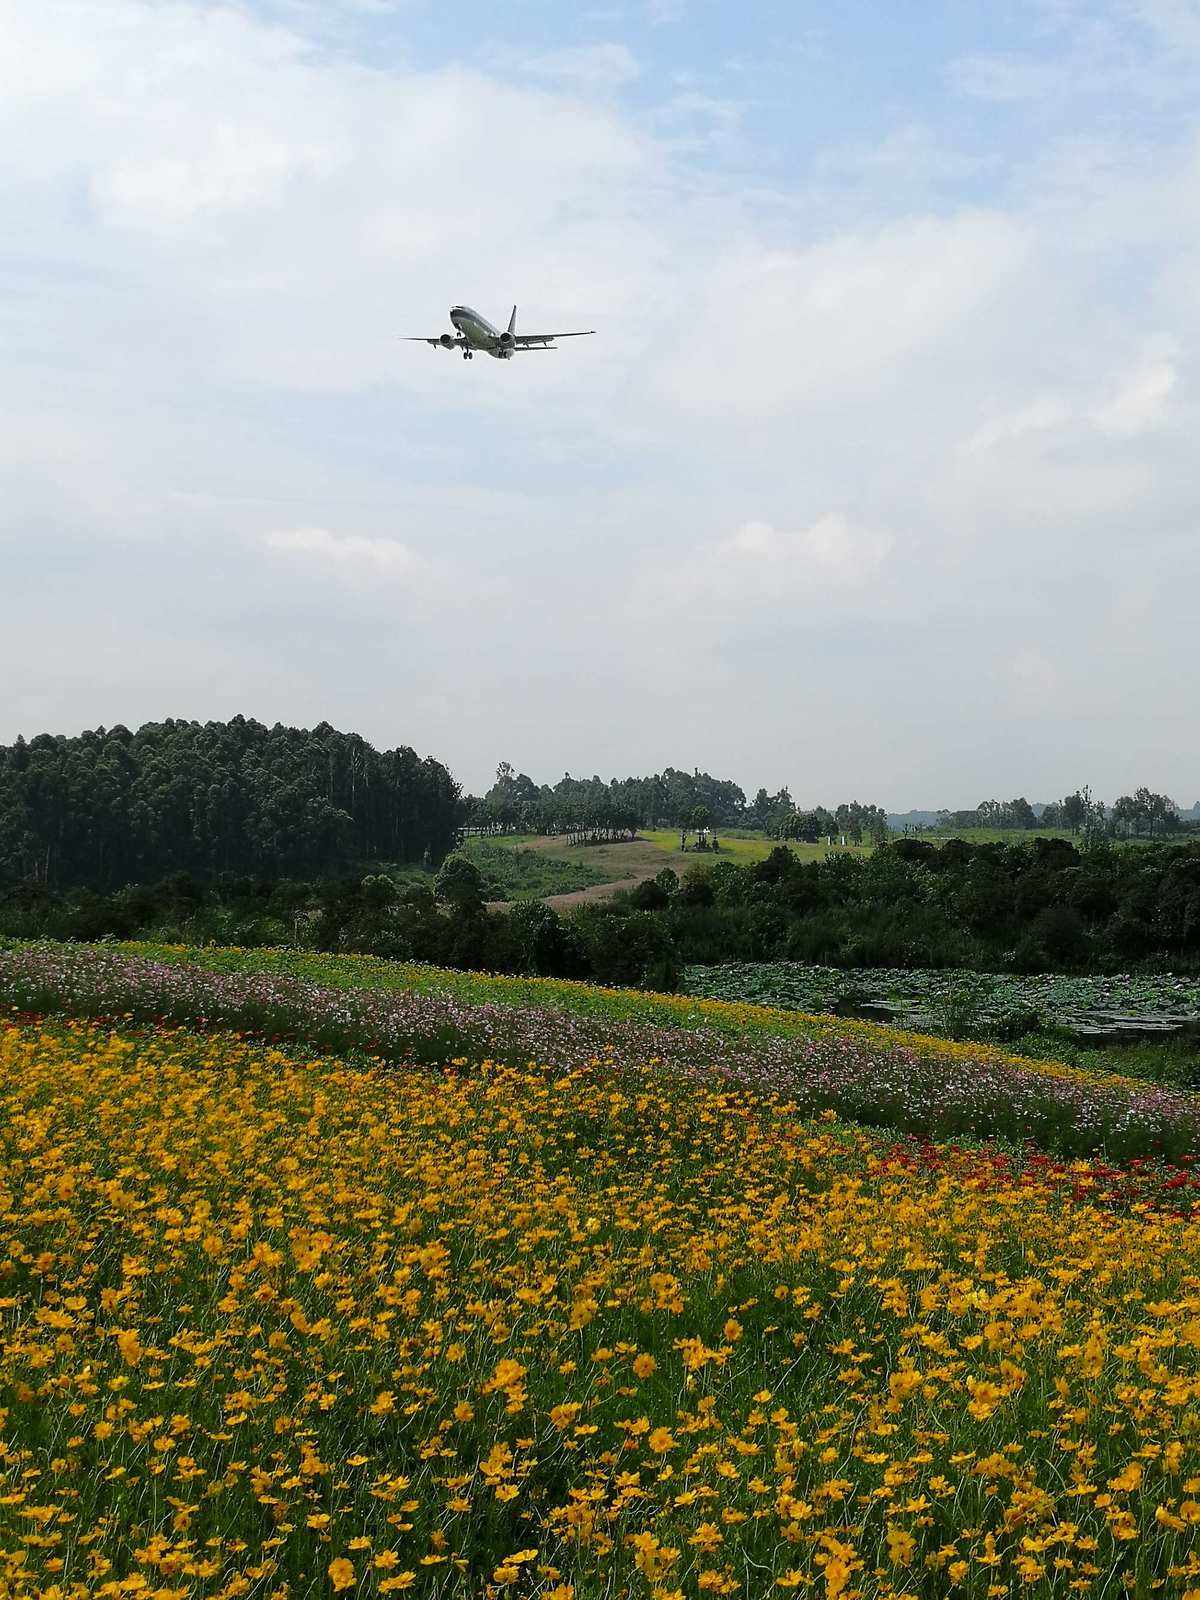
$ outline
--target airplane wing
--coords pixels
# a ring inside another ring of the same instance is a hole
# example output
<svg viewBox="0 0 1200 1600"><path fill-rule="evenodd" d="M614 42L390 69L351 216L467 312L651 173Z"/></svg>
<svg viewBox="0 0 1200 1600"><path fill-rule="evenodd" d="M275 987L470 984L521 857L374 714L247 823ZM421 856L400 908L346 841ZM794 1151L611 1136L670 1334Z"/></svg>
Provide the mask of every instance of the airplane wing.
<svg viewBox="0 0 1200 1600"><path fill-rule="evenodd" d="M514 338L514 347L520 349L528 349L532 347L545 347L553 340L565 337L579 337L593 335L596 330L583 330L579 331L545 334L517 334Z"/></svg>
<svg viewBox="0 0 1200 1600"><path fill-rule="evenodd" d="M446 349L461 348L467 345L468 341L462 337L453 337L448 334L435 337L417 336L402 336L402 342L423 342L434 347L441 347Z"/></svg>

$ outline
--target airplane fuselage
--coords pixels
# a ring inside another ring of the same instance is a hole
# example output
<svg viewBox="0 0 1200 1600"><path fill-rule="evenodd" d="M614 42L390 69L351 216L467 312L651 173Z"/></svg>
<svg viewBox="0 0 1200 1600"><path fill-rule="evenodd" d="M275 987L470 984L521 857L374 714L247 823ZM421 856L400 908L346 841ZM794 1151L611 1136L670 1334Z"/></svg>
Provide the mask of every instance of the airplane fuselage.
<svg viewBox="0 0 1200 1600"><path fill-rule="evenodd" d="M506 334L492 325L489 320L468 306L458 305L450 308L450 320L471 351L482 350L497 359L511 359L514 341L511 332Z"/></svg>

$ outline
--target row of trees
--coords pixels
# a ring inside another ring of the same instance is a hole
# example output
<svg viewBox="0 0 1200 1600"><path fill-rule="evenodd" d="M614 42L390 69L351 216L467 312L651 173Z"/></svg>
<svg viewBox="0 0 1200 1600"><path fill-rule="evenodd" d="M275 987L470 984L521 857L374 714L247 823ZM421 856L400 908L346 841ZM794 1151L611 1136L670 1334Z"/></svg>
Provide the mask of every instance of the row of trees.
<svg viewBox="0 0 1200 1600"><path fill-rule="evenodd" d="M940 828L967 830L985 828L1008 830L1032 830L1040 828L1065 828L1076 834L1107 835L1111 837L1162 837L1179 832L1185 827L1177 802L1142 785L1131 795L1119 797L1110 808L1094 798L1086 786L1060 800L1044 805L1039 814L1024 797L1007 801L985 800L972 810L940 811L937 815Z"/></svg>
<svg viewBox="0 0 1200 1600"><path fill-rule="evenodd" d="M697 771L689 773L669 767L661 773L642 778L612 779L606 783L597 776L581 780L566 774L556 785L537 785L527 774L517 772L505 761L497 768L496 781L484 796L468 800L467 828L482 834L526 833L563 834L602 838L624 837L639 827L687 825L698 807L704 807L712 822L728 827L745 821L746 797L737 784Z"/></svg>
<svg viewBox="0 0 1200 1600"><path fill-rule="evenodd" d="M670 767L649 777L604 781L597 776L584 780L565 775L555 786L537 784L506 761L497 768L496 781L484 796L468 801L467 824L469 831L487 835L511 833L566 834L587 842L626 837L640 827L755 828L784 839L813 839L844 833L858 843L865 838L882 839L887 837L887 816L880 807L852 802L833 809L798 809L786 786L773 795L762 787L750 803L738 784L695 770L691 774Z"/></svg>
<svg viewBox="0 0 1200 1600"><path fill-rule="evenodd" d="M1026 798L1022 797L1008 801L984 800L975 809L954 811L944 810L938 812L938 826L959 829L989 828L1007 830L1031 830L1041 825L1057 827L1057 823L1039 823L1039 818Z"/></svg>
<svg viewBox="0 0 1200 1600"><path fill-rule="evenodd" d="M310 730L265 725L239 716L227 722L163 721L132 731L122 726L86 732L77 737L43 735L0 748L0 881L107 888L184 871L203 877L232 872L315 877L369 861L439 862L457 841L464 811L459 786L444 765L404 747L379 752L357 735L340 733L325 722Z"/></svg>

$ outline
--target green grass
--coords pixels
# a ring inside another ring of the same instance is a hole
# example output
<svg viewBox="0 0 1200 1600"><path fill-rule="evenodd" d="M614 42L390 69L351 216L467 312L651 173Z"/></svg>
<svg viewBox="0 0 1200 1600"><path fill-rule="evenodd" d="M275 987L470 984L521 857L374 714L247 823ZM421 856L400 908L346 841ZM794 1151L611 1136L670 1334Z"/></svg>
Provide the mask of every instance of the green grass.
<svg viewBox="0 0 1200 1600"><path fill-rule="evenodd" d="M474 862L484 876L486 898L495 901L525 900L572 892L609 881L606 872L578 855L572 858L510 842L474 837L464 842L460 852Z"/></svg>
<svg viewBox="0 0 1200 1600"><path fill-rule="evenodd" d="M782 842L765 834L741 830L727 832L717 829L720 851L715 853L687 851L686 855L679 851L679 829L645 829L641 836L672 855L676 870L683 870L699 861L731 861L740 866L749 865L765 859ZM874 847L870 844L828 847L824 842L813 844L789 840L787 847L801 860L806 862L820 860L831 854L868 855ZM694 842L694 836L689 835L689 842Z"/></svg>

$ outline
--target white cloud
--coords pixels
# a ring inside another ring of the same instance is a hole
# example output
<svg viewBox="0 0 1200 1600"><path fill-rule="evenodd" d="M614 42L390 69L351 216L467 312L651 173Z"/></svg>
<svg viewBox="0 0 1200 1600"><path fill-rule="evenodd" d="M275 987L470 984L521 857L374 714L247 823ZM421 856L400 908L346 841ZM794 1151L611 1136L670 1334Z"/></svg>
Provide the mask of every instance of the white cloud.
<svg viewBox="0 0 1200 1600"><path fill-rule="evenodd" d="M433 570L428 562L406 545L394 539L335 534L324 528L308 527L268 532L263 541L268 549L305 560L328 570L368 581L385 579L409 585L422 583Z"/></svg>
<svg viewBox="0 0 1200 1600"><path fill-rule="evenodd" d="M1149 355L1114 386L1106 383L1107 397L1094 401L1051 393L1043 394L1009 412L991 418L974 431L961 447L964 455L980 457L1018 443L1039 448L1050 441L1061 440L1073 432L1077 440L1091 431L1108 436L1132 439L1163 426L1169 415L1168 403L1178 385L1174 363L1163 355Z"/></svg>
<svg viewBox="0 0 1200 1600"><path fill-rule="evenodd" d="M788 613L804 602L832 603L838 595L861 589L878 577L896 541L889 533L856 525L840 513L827 513L809 525L790 532L758 520L744 522L728 537L700 545L668 565L662 565L649 581L641 575L628 600L633 615L659 621L675 617L739 624L747 619ZM720 641L709 638L704 641L705 650Z"/></svg>
<svg viewBox="0 0 1200 1600"><path fill-rule="evenodd" d="M1050 395L1043 395L1012 413L988 421L973 433L963 447L967 454L976 455L991 451L998 445L1033 434L1057 430L1071 421L1075 414L1075 408L1061 397Z"/></svg>
<svg viewBox="0 0 1200 1600"><path fill-rule="evenodd" d="M444 554L429 555L400 540L385 536L334 532L321 526L271 530L261 540L262 547L279 569L291 572L300 585L328 600L331 581L349 600L351 607L365 618L391 615L398 607L407 617L428 622L453 615L459 617L510 603L512 586L503 575L488 572Z"/></svg>
<svg viewBox="0 0 1200 1600"><path fill-rule="evenodd" d="M717 545L713 553L724 574L769 596L799 589L851 586L865 582L877 572L895 542L889 534L855 527L842 515L829 513L797 532L784 532L765 522L753 521L742 524L728 541Z"/></svg>
<svg viewBox="0 0 1200 1600"><path fill-rule="evenodd" d="M1176 386L1177 376L1173 364L1165 358L1152 361L1128 380L1113 397L1094 411L1093 420L1102 432L1124 437L1135 437L1160 425L1166 419L1168 402Z"/></svg>
<svg viewBox="0 0 1200 1600"><path fill-rule="evenodd" d="M690 342L663 376L673 400L688 409L770 415L796 401L823 402L838 392L872 389L884 375L893 379L911 357L950 336L1019 270L1030 245L1023 227L1000 213L967 210L948 217L921 217L828 239L801 250L767 250L756 240L719 254L704 286L704 298L694 309Z"/></svg>

